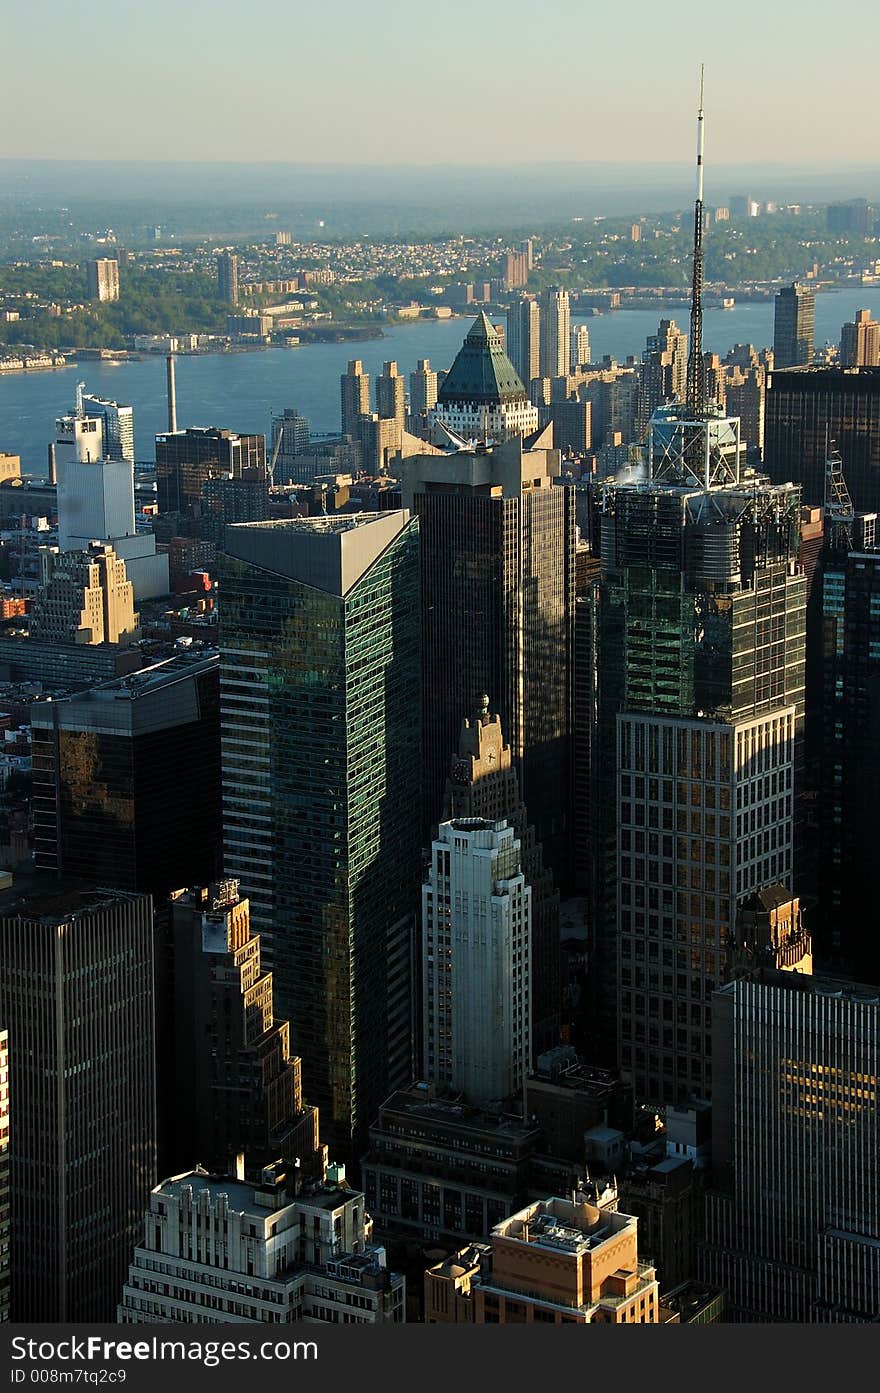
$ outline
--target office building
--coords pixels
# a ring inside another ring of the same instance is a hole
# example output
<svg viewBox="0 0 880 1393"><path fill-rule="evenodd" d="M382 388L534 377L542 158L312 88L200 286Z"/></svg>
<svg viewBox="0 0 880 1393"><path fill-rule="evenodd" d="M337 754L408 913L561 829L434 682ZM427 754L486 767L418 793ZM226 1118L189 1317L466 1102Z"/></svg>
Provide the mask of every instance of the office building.
<svg viewBox="0 0 880 1393"><path fill-rule="evenodd" d="M775 369L781 369L809 365L813 360L815 348L815 291L795 282L789 287L782 288L775 297L774 334L773 350Z"/></svg>
<svg viewBox="0 0 880 1393"><path fill-rule="evenodd" d="M0 1027L0 1325L8 1322L10 1317L11 1212L10 1175L10 1108L9 1035L8 1029Z"/></svg>
<svg viewBox="0 0 880 1393"><path fill-rule="evenodd" d="M239 476L222 475L206 479L203 490L203 506L199 527L200 535L218 545L222 545L226 527L237 523L266 521L270 513L270 482L264 468L258 467L243 470Z"/></svg>
<svg viewBox="0 0 880 1393"><path fill-rule="evenodd" d="M568 291L553 287L542 292L539 298L540 316L540 330L539 375L551 379L568 375L569 368L570 346L570 303Z"/></svg>
<svg viewBox="0 0 880 1393"><path fill-rule="evenodd" d="M350 360L346 372L341 377L341 435L357 437L359 418L370 413L370 375L364 372L362 360Z"/></svg>
<svg viewBox="0 0 880 1393"><path fill-rule="evenodd" d="M364 473L373 478L388 474L392 462L399 457L401 449L401 433L396 418L383 418L377 412L359 417L356 436L360 449L361 462Z"/></svg>
<svg viewBox="0 0 880 1393"><path fill-rule="evenodd" d="M715 1079L712 1134L713 1186L707 1201L707 1241L701 1254L700 1277L727 1290L732 1321L875 1322L880 1298L880 1154L877 1099L880 998L878 988L757 966L715 991L712 1002Z"/></svg>
<svg viewBox="0 0 880 1393"><path fill-rule="evenodd" d="M118 1308L117 1320L124 1324L174 1323L223 1324L308 1323L359 1324L402 1323L405 1318L405 1283L402 1275L387 1270L384 1249L371 1244L372 1222L364 1210L364 1195L343 1185L318 1184L291 1200L275 1168L268 1168L258 1185L198 1170L165 1179L150 1194L141 1245L136 1249Z"/></svg>
<svg viewBox="0 0 880 1393"><path fill-rule="evenodd" d="M139 636L137 615L134 609L133 587L127 577L125 562L118 558L110 546L93 542L87 550L59 552L57 548L41 547L39 551L39 586L29 616L29 636L36 641L63 644L132 644Z"/></svg>
<svg viewBox="0 0 880 1393"><path fill-rule="evenodd" d="M818 812L819 833L817 938L824 958L864 981L880 981L880 946L863 917L875 890L876 832L880 810L880 550L829 548L821 567L821 667L816 676L820 706Z"/></svg>
<svg viewBox="0 0 880 1393"><path fill-rule="evenodd" d="M835 444L842 458L852 503L857 511L880 512L880 367L849 368L813 367L781 371L774 369L768 378L765 402L765 433L764 466L774 483L793 481L801 485L804 504L822 507L825 503L826 462L829 440Z"/></svg>
<svg viewBox="0 0 880 1393"><path fill-rule="evenodd" d="M532 934L531 891L522 873L519 842L508 822L471 818L442 822L432 846L431 868L422 895L422 987L424 1078L463 1093L470 1101L483 1106L499 1104L521 1093L531 1058L531 942Z"/></svg>
<svg viewBox="0 0 880 1393"><path fill-rule="evenodd" d="M570 370L575 371L579 368L588 366L591 361L591 351L588 327L584 324L578 324L571 329L570 338Z"/></svg>
<svg viewBox="0 0 880 1393"><path fill-rule="evenodd" d="M87 275L87 298L107 302L118 301L120 296L120 287L119 264L116 259L100 258L87 261L86 265Z"/></svg>
<svg viewBox="0 0 880 1393"><path fill-rule="evenodd" d="M295 409L285 408L282 414L272 417L272 446L270 464L271 482L281 484L309 481L301 477L298 462L301 457L310 454L310 425L308 419Z"/></svg>
<svg viewBox="0 0 880 1393"><path fill-rule="evenodd" d="M863 309L857 312L855 320L842 326L840 343L839 360L841 367L875 367L880 365L880 324L873 319L869 310Z"/></svg>
<svg viewBox="0 0 880 1393"><path fill-rule="evenodd" d="M688 356L688 338L672 320L661 320L656 335L648 335L639 370L639 390L636 427L640 437L648 430L650 420L657 408L669 403L683 400L685 393Z"/></svg>
<svg viewBox="0 0 880 1393"><path fill-rule="evenodd" d="M430 410L436 405L438 392L438 373L432 370L428 359L420 359L416 371L410 374L409 382L410 396L410 413L413 418L425 417Z"/></svg>
<svg viewBox="0 0 880 1393"><path fill-rule="evenodd" d="M753 366L745 368L727 366L725 374L725 408L730 416L739 418L741 439L746 451L747 462L757 465L763 459L765 428L765 399L767 372L763 365L757 363Z"/></svg>
<svg viewBox="0 0 880 1393"><path fill-rule="evenodd" d="M405 423L405 380L399 372L395 361L383 363L383 369L376 381L376 395L377 413L381 419L394 421L396 433L396 451L400 450Z"/></svg>
<svg viewBox="0 0 880 1393"><path fill-rule="evenodd" d="M796 847L795 784L800 771L803 720L806 581L798 568L800 490L740 469L739 422L704 407L698 420L683 406L660 409L650 423L647 481L607 480L598 486L601 575L595 594L595 692L582 694L593 730L593 882L596 893L596 1049L617 1037L619 1066L632 1077L637 1098L659 1104L677 1103L690 1094L712 1095L707 1021L713 987L727 975L727 945L738 902L772 878L791 882Z"/></svg>
<svg viewBox="0 0 880 1393"><path fill-rule="evenodd" d="M413 457L402 464L402 501L419 516L421 577L424 800L424 827L427 834L441 815L450 752L456 748L462 717L488 692L507 738L524 799L547 861L561 878L566 863L569 772L571 652L574 611L574 504L572 491L552 484L558 467L555 451L533 448L518 437L496 447Z"/></svg>
<svg viewBox="0 0 880 1393"><path fill-rule="evenodd" d="M218 257L217 264L218 290L220 298L230 304L237 305L240 297L239 282L239 258L237 254L229 252L221 252Z"/></svg>
<svg viewBox="0 0 880 1393"><path fill-rule="evenodd" d="M103 453L106 457L117 460L124 459L134 464L135 454L133 408L92 394L84 393L82 397L83 409L87 417L100 419L102 424Z"/></svg>
<svg viewBox="0 0 880 1393"><path fill-rule="evenodd" d="M167 1100L174 1099L173 1155L200 1159L200 1163L222 1175L241 1157L246 1174L258 1174L271 1161L282 1158L297 1180L324 1178L326 1157L319 1143L317 1110L302 1103L301 1061L289 1053L289 1022L275 1018L272 976L262 968L259 936L251 932L248 901L239 897L237 881L220 881L208 886L177 891L171 896L170 930L173 982L173 1008L169 1013L175 1063Z"/></svg>
<svg viewBox="0 0 880 1393"><path fill-rule="evenodd" d="M574 1201L556 1197L537 1201L497 1224L491 1232L490 1251L475 1251L469 1264L470 1283L458 1283L455 1307L462 1321L480 1324L659 1323L658 1284L653 1267L639 1260L637 1218L578 1199ZM426 1273L425 1307L427 1323L434 1323L438 1315L449 1310L449 1272L445 1261Z"/></svg>
<svg viewBox="0 0 880 1393"><path fill-rule="evenodd" d="M390 1091L412 1077L411 961L421 870L419 814L420 770L418 532L408 512L388 512L228 527L221 575L224 599L221 620L225 873L240 880L274 980L280 1016L291 1020L291 1050L303 1060L303 1094L321 1110L322 1125L336 1155L349 1150Z"/></svg>
<svg viewBox="0 0 880 1393"><path fill-rule="evenodd" d="M540 310L536 298L526 297L514 302L507 310L506 351L517 374L527 388L540 374Z"/></svg>
<svg viewBox="0 0 880 1393"><path fill-rule="evenodd" d="M258 475L266 473L265 435L257 434L247 435L220 428L188 428L184 430L156 435L157 504L160 514L171 513L182 519L197 520L203 509L205 484L208 479L224 477L239 478L248 477L252 470Z"/></svg>
<svg viewBox="0 0 880 1393"><path fill-rule="evenodd" d="M589 451L592 443L592 408L589 401L582 401L574 397L564 400L551 401L547 414L552 425L554 446L565 456L582 456Z"/></svg>
<svg viewBox="0 0 880 1393"><path fill-rule="evenodd" d="M447 429L463 440L501 441L538 430L538 411L528 400L525 389L504 349L501 336L482 311L473 324L438 393L437 403L431 414L433 420L440 428L441 441Z"/></svg>
<svg viewBox="0 0 880 1393"><path fill-rule="evenodd" d="M111 1321L130 1256L142 1232L142 1216L156 1173L152 904L149 897L75 887L54 880L23 895L13 885L0 902L0 1017L7 1023L12 1046L10 1076L10 1182L12 1202L12 1319L18 1323Z"/></svg>
<svg viewBox="0 0 880 1393"><path fill-rule="evenodd" d="M531 972L532 1040L534 1056L558 1041L560 1003L559 894L523 802L509 744L504 739L499 716L490 714L488 698L482 697L473 715L462 720L457 751L449 765L442 820L476 818L507 821L519 842L522 871L531 892Z"/></svg>
<svg viewBox="0 0 880 1393"><path fill-rule="evenodd" d="M206 884L216 877L220 834L219 691L217 654L200 659L186 653L87 691L33 704L31 711L33 762L33 809L36 866L50 874L84 876L95 883L153 895L157 899L197 877Z"/></svg>

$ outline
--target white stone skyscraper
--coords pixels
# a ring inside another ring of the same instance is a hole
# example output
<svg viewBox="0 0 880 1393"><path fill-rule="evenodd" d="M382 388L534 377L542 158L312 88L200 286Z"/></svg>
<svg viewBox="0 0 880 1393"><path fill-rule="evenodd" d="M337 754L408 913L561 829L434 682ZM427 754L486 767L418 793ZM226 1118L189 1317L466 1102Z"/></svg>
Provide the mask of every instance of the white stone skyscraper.
<svg viewBox="0 0 880 1393"><path fill-rule="evenodd" d="M570 303L568 291L554 287L542 292L540 299L540 376L548 379L568 375L569 368L570 318Z"/></svg>
<svg viewBox="0 0 880 1393"><path fill-rule="evenodd" d="M531 889L526 883L520 865L520 843L508 822L469 818L442 823L432 847L432 866L423 891L423 959L424 1065L427 1080L461 1090L473 1104L485 1105L505 1099L521 1089L530 1066L531 988Z"/></svg>

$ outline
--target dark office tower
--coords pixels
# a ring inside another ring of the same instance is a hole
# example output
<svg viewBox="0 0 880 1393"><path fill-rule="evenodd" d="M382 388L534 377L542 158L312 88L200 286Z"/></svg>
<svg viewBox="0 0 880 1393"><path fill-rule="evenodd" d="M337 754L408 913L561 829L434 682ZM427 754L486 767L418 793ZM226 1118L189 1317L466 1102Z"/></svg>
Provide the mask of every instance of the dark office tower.
<svg viewBox="0 0 880 1393"><path fill-rule="evenodd" d="M540 375L540 310L535 298L523 298L511 305L507 312L506 352L519 378L527 386Z"/></svg>
<svg viewBox="0 0 880 1393"><path fill-rule="evenodd" d="M393 361L383 363L383 371L376 379L376 390L377 412L381 419L390 420L395 423L396 449L400 449L405 422L405 380L399 373L397 363Z"/></svg>
<svg viewBox="0 0 880 1393"><path fill-rule="evenodd" d="M9 1142L10 1138L9 1077L9 1034L7 1029L0 1027L0 1324L8 1322L10 1314L11 1202L9 1178L10 1163Z"/></svg>
<svg viewBox="0 0 880 1393"><path fill-rule="evenodd" d="M774 370L769 376L765 401L765 468L775 482L792 480L801 484L804 504L821 507L825 502L826 457L829 439L835 443L843 458L848 486L856 511L880 511L880 367L849 369L816 367L782 371Z"/></svg>
<svg viewBox="0 0 880 1393"><path fill-rule="evenodd" d="M154 1054L153 920L150 896L114 893L53 882L24 896L13 888L0 900L0 1018L8 1023L10 1043L10 1139L12 1215L12 1320L20 1322L110 1322L132 1253L142 1234L143 1213L156 1175Z"/></svg>
<svg viewBox="0 0 880 1393"><path fill-rule="evenodd" d="M789 287L782 288L775 297L774 338L774 367L778 369L809 365L813 359L815 347L815 292L795 282Z"/></svg>
<svg viewBox="0 0 880 1393"><path fill-rule="evenodd" d="M32 706L33 796L36 864L41 870L160 897L188 882L197 871L206 883L216 876L221 838L220 795L219 661L216 655L201 659L180 655L94 689Z"/></svg>
<svg viewBox="0 0 880 1393"><path fill-rule="evenodd" d="M156 435L157 502L160 514L171 513L190 521L198 519L204 511L204 489L208 479L224 477L238 479L266 474L265 435L240 435L233 431L215 428L188 428L177 432Z"/></svg>
<svg viewBox="0 0 880 1393"><path fill-rule="evenodd" d="M544 866L543 853L523 803L509 745L504 741L500 718L489 714L489 701L484 696L471 719L462 722L457 754L452 759L446 789L442 820L478 818L493 822L508 821L519 844L521 869L531 892L531 982L532 1058L557 1044L559 1039L560 977L559 893L554 885L552 872Z"/></svg>
<svg viewBox="0 0 880 1393"><path fill-rule="evenodd" d="M616 1037L618 1061L644 1102L678 1103L689 1094L712 1095L708 1015L712 989L727 976L728 939L740 900L773 879L791 883L794 846L793 785L799 758L804 709L805 578L797 571L799 492L793 484L775 486L751 471L739 471L739 423L708 406L695 421L685 405L659 409L650 426L647 481L599 484L601 575L596 599L595 876L598 935L596 949L599 1049Z"/></svg>
<svg viewBox="0 0 880 1393"><path fill-rule="evenodd" d="M241 881L275 981L279 1014L291 1022L291 1050L303 1060L303 1092L319 1108L333 1155L352 1154L383 1098L411 1077L411 956L421 871L419 812L420 790L418 531L408 512L390 512L240 526L227 529L221 619L225 871Z"/></svg>
<svg viewBox="0 0 880 1393"><path fill-rule="evenodd" d="M880 1286L880 1136L877 1095L880 1066L880 999L877 988L809 976L800 971L756 969L717 990L712 999L715 1078L712 1124L713 1187L707 1202L707 1240L698 1262L701 1279L726 1289L732 1321L822 1322L876 1322Z"/></svg>
<svg viewBox="0 0 880 1393"><path fill-rule="evenodd" d="M359 418L370 413L370 376L363 371L363 364L361 360L350 360L346 373L341 376L341 428L343 436L357 437Z"/></svg>
<svg viewBox="0 0 880 1393"><path fill-rule="evenodd" d="M880 942L873 926L866 922L865 907L875 896L877 864L877 829L880 824L880 550L831 552L824 560L822 579L822 644L821 729L819 777L819 909L816 933L820 955L863 981L880 981Z"/></svg>
<svg viewBox="0 0 880 1393"><path fill-rule="evenodd" d="M639 389L636 427L641 436L646 431L654 411L665 403L683 399L685 391L688 355L688 338L672 320L661 320L656 335L648 335L639 370Z"/></svg>
<svg viewBox="0 0 880 1393"><path fill-rule="evenodd" d="M218 285L218 291L221 299L234 305L239 304L239 258L236 253L224 252L219 255L217 263Z"/></svg>
<svg viewBox="0 0 880 1393"><path fill-rule="evenodd" d="M318 1141L318 1110L303 1105L300 1060L290 1055L288 1022L274 1018L272 975L261 968L260 937L250 931L248 900L239 898L236 881L225 881L176 893L172 897L171 914L174 972L175 1140L175 1173L198 1162L215 1174L234 1174L237 1156L242 1155L246 1174L259 1177L263 1168L281 1158L301 1176L324 1179L324 1155Z"/></svg>
<svg viewBox="0 0 880 1393"><path fill-rule="evenodd" d="M440 819L450 751L457 746L463 705L471 705L490 692L510 746L526 804L547 861L562 883L566 876L570 759L571 657L574 610L575 527L573 490L552 486L558 467L557 451L531 448L519 436L503 444L443 455L413 457L402 464L402 501L418 513L420 534L422 625L422 687L424 742L424 835Z"/></svg>

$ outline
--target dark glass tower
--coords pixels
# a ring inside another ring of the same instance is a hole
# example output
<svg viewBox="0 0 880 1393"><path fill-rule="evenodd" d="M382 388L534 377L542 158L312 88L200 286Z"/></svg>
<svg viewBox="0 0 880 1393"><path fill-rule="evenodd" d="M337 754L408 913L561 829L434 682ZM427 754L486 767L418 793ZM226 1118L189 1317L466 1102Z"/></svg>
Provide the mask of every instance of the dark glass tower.
<svg viewBox="0 0 880 1393"><path fill-rule="evenodd" d="M775 297L774 340L774 366L782 369L811 364L814 355L815 345L815 292L807 287L794 283L789 287L782 288Z"/></svg>
<svg viewBox="0 0 880 1393"><path fill-rule="evenodd" d="M559 457L554 450L532 449L518 437L502 445L413 458L403 463L402 498L419 516L422 596L422 689L424 744L424 833L426 837L441 815L450 752L457 747L461 721L487 692L498 714L520 778L522 794L546 860L561 881L566 880L570 785L570 726L575 577L574 490L553 485Z"/></svg>
<svg viewBox="0 0 880 1393"><path fill-rule="evenodd" d="M279 1014L291 1020L291 1050L303 1060L303 1088L309 1103L318 1106L334 1155L352 1153L383 1098L411 1076L411 962L421 869L419 825L420 789L418 530L406 511L227 528L221 623L225 873L240 880L274 974Z"/></svg>
<svg viewBox="0 0 880 1393"><path fill-rule="evenodd" d="M53 881L24 895L15 887L0 900L0 1019L8 1023L10 1043L12 1246L12 1319L21 1322L109 1322L113 1317L132 1251L142 1236L143 1212L156 1179L153 959L153 918L150 897L106 892Z"/></svg>
<svg viewBox="0 0 880 1393"><path fill-rule="evenodd" d="M826 458L830 439L840 452L854 508L864 511L880 511L880 367L842 368L815 367L771 372L766 390L764 465L773 482L793 481L802 485L804 504L821 507L825 502Z"/></svg>
<svg viewBox="0 0 880 1393"><path fill-rule="evenodd" d="M191 522L204 512L204 488L209 479L222 478L241 479L266 474L265 435L239 435L233 431L215 428L190 428L156 435L157 502L160 514L173 513L182 521Z"/></svg>

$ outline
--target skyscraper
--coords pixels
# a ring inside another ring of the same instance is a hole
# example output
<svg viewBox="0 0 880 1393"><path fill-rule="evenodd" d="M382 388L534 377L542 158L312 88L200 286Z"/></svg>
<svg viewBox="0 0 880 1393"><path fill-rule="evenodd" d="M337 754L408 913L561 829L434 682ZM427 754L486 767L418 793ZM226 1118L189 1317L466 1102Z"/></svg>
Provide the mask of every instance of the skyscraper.
<svg viewBox="0 0 880 1393"><path fill-rule="evenodd" d="M713 1187L707 1202L707 1240L701 1256L700 1277L727 1289L733 1321L860 1322L876 1320L880 1272L880 1154L877 1101L879 1024L878 988L758 966L716 991L712 999L715 1079L712 1126Z"/></svg>
<svg viewBox="0 0 880 1393"><path fill-rule="evenodd" d="M574 504L572 491L552 484L558 461L554 450L528 448L520 437L494 447L409 458L402 465L402 499L419 517L421 570L424 785L424 828L426 832L440 819L450 751L456 748L462 716L489 692L508 740L528 810L548 863L563 877L566 859L569 764L571 646L574 605Z"/></svg>
<svg viewBox="0 0 880 1393"><path fill-rule="evenodd" d="M464 1092L469 1102L484 1106L502 1103L522 1090L531 1062L531 892L522 873L519 842L508 822L466 818L441 823L433 843L431 868L422 895L422 982L425 1079Z"/></svg>
<svg viewBox="0 0 880 1393"><path fill-rule="evenodd" d="M7 1028L0 1028L0 1324L8 1322L10 1313L11 1218L9 1132L10 1123L9 1092L9 1033Z"/></svg>
<svg viewBox="0 0 880 1393"><path fill-rule="evenodd" d="M381 418L394 420L401 438L405 422L405 381L399 372L396 361L383 363L383 371L376 379L376 392L377 412Z"/></svg>
<svg viewBox="0 0 880 1393"><path fill-rule="evenodd" d="M796 282L789 287L782 288L775 297L774 338L774 368L781 369L811 364L815 349L815 293L810 289Z"/></svg>
<svg viewBox="0 0 880 1393"><path fill-rule="evenodd" d="M579 323L571 329L570 338L570 367L575 369L589 365L591 361L591 352L588 326Z"/></svg>
<svg viewBox="0 0 880 1393"><path fill-rule="evenodd" d="M829 439L835 443L843 459L847 482L856 511L880 511L880 367L844 368L809 367L780 371L775 368L768 378L765 402L764 465L773 482L795 481L801 485L804 504L823 507L825 500L826 461Z"/></svg>
<svg viewBox="0 0 880 1393"><path fill-rule="evenodd" d="M504 349L501 337L485 313L481 312L473 324L438 393L437 403L432 413L433 420L442 428L446 427L460 438L499 441L538 430L538 411L527 398L526 391Z"/></svg>
<svg viewBox="0 0 880 1393"><path fill-rule="evenodd" d="M410 411L413 418L425 416L436 404L438 391L438 373L432 370L428 359L420 359L416 371L410 374L409 382L410 392Z"/></svg>
<svg viewBox="0 0 880 1393"><path fill-rule="evenodd" d="M237 254L229 252L222 252L218 257L217 265L218 285L218 292L221 299L234 305L239 304L239 258Z"/></svg>
<svg viewBox="0 0 880 1393"><path fill-rule="evenodd" d="M532 297L525 297L511 304L507 312L506 351L515 370L524 385L528 387L532 381L540 376L540 311L537 300Z"/></svg>
<svg viewBox="0 0 880 1393"><path fill-rule="evenodd" d="M648 335L639 370L639 392L637 414L637 428L641 436L646 431L654 411L659 407L670 402L683 400L686 388L688 353L688 338L672 320L661 320L656 335Z"/></svg>
<svg viewBox="0 0 880 1393"><path fill-rule="evenodd" d="M21 1322L94 1322L111 1320L131 1253L140 1236L143 1211L155 1178L156 1147L154 1057L153 922L150 896L128 895L52 882L24 895L13 887L0 902L0 1012L13 1043L10 1076L12 1235L12 1319Z"/></svg>
<svg viewBox="0 0 880 1393"><path fill-rule="evenodd" d="M120 294L119 262L115 259L101 258L86 261L88 298L106 302L118 301Z"/></svg>
<svg viewBox="0 0 880 1393"><path fill-rule="evenodd" d="M135 457L133 407L91 394L84 393L82 397L83 408L87 416L100 418L103 426L103 449L106 456L113 459L125 459L134 465Z"/></svg>
<svg viewBox="0 0 880 1393"><path fill-rule="evenodd" d="M863 309L857 312L855 321L842 325L839 360L842 367L880 366L880 324L873 319L869 310Z"/></svg>
<svg viewBox="0 0 880 1393"><path fill-rule="evenodd" d="M118 558L111 547L94 543L88 550L60 552L55 548L43 547L39 549L39 588L32 606L29 624L29 637L35 640L61 644L133 643L138 635L138 617L134 610L133 587L127 578L125 562Z"/></svg>
<svg viewBox="0 0 880 1393"><path fill-rule="evenodd" d="M262 968L259 936L251 933L248 901L239 897L236 881L223 881L172 895L170 935L173 957L173 1014L175 1074L173 1085L175 1170L195 1160L222 1175L242 1156L245 1173L255 1174L280 1157L299 1177L323 1178L325 1157L319 1145L317 1110L302 1103L301 1061L289 1053L289 1022L275 1018L271 975Z"/></svg>
<svg viewBox="0 0 880 1393"><path fill-rule="evenodd" d="M208 479L219 477L243 478L252 471L265 477L266 469L265 436L261 434L240 434L232 430L215 428L188 428L175 432L167 432L156 436L157 501L160 514L171 513L178 515L179 520L197 521L201 513L204 501L204 486Z"/></svg>
<svg viewBox="0 0 880 1393"><path fill-rule="evenodd" d="M225 871L241 881L275 981L280 1014L292 1022L291 1050L302 1058L304 1095L321 1109L322 1123L337 1155L365 1129L383 1098L411 1077L411 958L421 869L419 822L420 772L418 532L406 511L228 527L222 573L224 600L221 617Z"/></svg>
<svg viewBox="0 0 880 1393"><path fill-rule="evenodd" d="M161 897L197 876L206 884L216 877L220 835L219 692L217 655L200 659L182 655L138 671L136 675L64 698L33 703L32 720L35 860L38 868L61 875L85 876L96 883Z"/></svg>
<svg viewBox="0 0 880 1393"><path fill-rule="evenodd" d="M368 415L370 411L370 376L363 371L363 364L361 360L350 360L346 372L341 377L341 429L343 434L357 438L359 419L363 415Z"/></svg>
<svg viewBox="0 0 880 1393"><path fill-rule="evenodd" d="M570 318L570 299L567 291L554 287L543 291L539 299L540 311L540 376L550 379L568 375L569 370Z"/></svg>
<svg viewBox="0 0 880 1393"><path fill-rule="evenodd" d="M462 719L458 746L449 766L442 820L472 818L508 821L520 845L520 856L524 877L531 891L531 1018L533 1058L558 1042L560 1002L560 945L559 894L521 797L519 779L497 715L490 715L488 698L483 696L471 716Z"/></svg>
<svg viewBox="0 0 880 1393"><path fill-rule="evenodd" d="M308 482L308 478L298 478L299 468L297 461L300 457L309 453L310 441L310 425L308 419L295 409L285 408L282 414L272 416L272 447L271 458L274 462L271 483Z"/></svg>

